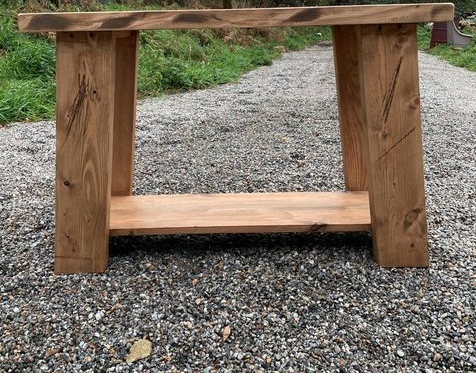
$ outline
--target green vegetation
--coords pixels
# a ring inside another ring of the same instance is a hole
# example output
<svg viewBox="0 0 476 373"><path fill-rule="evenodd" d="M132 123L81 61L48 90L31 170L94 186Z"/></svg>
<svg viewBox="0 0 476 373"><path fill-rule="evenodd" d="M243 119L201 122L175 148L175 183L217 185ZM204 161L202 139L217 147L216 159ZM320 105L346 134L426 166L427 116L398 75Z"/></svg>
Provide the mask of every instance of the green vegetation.
<svg viewBox="0 0 476 373"><path fill-rule="evenodd" d="M270 65L275 58L279 57L283 50L297 50L330 38L330 30L326 28L283 28L285 29L231 30L188 30L180 31L162 30L141 32L138 85L139 95L159 95L164 93L203 88L236 80L244 73L259 66ZM0 5L0 11L4 15L0 20L0 123L16 121L50 118L54 117L55 87L55 56L54 37L45 34L37 35L22 34L17 31L15 16L19 11L17 6ZM93 2L89 2L87 10L123 10L132 9L130 5L116 5L112 4L102 7Z"/></svg>
<svg viewBox="0 0 476 373"><path fill-rule="evenodd" d="M468 28L463 31L466 33L475 35L474 36L471 42L468 46L463 48L450 46L445 44L439 45L432 48L429 47L431 38L431 26L423 25L418 28L418 34L419 48L428 53L437 56L455 66L462 67L472 71L476 71L476 32Z"/></svg>
<svg viewBox="0 0 476 373"><path fill-rule="evenodd" d="M14 17L5 8L0 11L9 16L0 18L0 122L5 122L13 120L36 119L53 116L54 111L54 63L55 59L54 44L46 39L19 34L14 27Z"/></svg>
<svg viewBox="0 0 476 373"><path fill-rule="evenodd" d="M315 28L298 30L287 29L281 30L203 30L181 31L160 30L141 33L141 46L139 78L138 84L140 94L154 95L166 91L185 90L203 88L236 80L243 73L259 66L270 65L274 59L281 54L277 46L282 46L289 50L297 50L331 37L328 28L320 31Z"/></svg>
<svg viewBox="0 0 476 373"><path fill-rule="evenodd" d="M139 96L164 94L164 93L203 88L236 80L244 73L259 66L268 65L285 50L299 50L313 44L332 39L329 28L285 28L248 30L244 29L228 30L190 30L178 31L164 30L141 32L138 86ZM54 117L55 87L55 58L54 35L42 34L34 35L20 34L16 27L16 14L20 11L30 11L55 10L54 6L46 0L29 0L26 10L21 2L0 0L0 11L3 15L0 19L0 123L50 118ZM419 48L444 59L455 65L476 71L476 37L467 48L455 48L445 45L429 49L431 30L428 26L420 26L418 30ZM85 0L79 5L62 6L61 10L111 10L154 9L153 0L117 0L106 5L100 5L94 0Z"/></svg>

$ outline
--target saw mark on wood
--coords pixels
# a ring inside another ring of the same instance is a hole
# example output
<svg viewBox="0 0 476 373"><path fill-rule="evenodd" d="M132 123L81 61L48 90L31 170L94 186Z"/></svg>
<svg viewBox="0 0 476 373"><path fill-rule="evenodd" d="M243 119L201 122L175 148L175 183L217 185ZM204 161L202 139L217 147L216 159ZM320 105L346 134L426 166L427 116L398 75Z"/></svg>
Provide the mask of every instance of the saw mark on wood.
<svg viewBox="0 0 476 373"><path fill-rule="evenodd" d="M400 71L404 56L401 56L392 77L391 83L389 88L385 94L383 102L383 107L379 122L382 125L387 122L393 100Z"/></svg>
<svg viewBox="0 0 476 373"><path fill-rule="evenodd" d="M98 29L111 30L126 29L133 26L134 23L142 21L145 17L145 12L138 12L132 14L127 17L111 18L103 22L102 26Z"/></svg>
<svg viewBox="0 0 476 373"><path fill-rule="evenodd" d="M409 131L398 141L386 151L383 155L379 157L377 161L379 161L383 159L386 156L397 146L403 141L412 133L416 130L416 127L414 127Z"/></svg>
<svg viewBox="0 0 476 373"><path fill-rule="evenodd" d="M64 146L68 139L71 132L84 105L85 100L86 100L89 88L89 84L86 80L86 75L78 75L78 86L79 84L78 92L70 108L68 116L67 131L66 135L61 148Z"/></svg>
<svg viewBox="0 0 476 373"><path fill-rule="evenodd" d="M311 227L311 232L319 232L327 227L327 224L317 222L319 223L314 223Z"/></svg>
<svg viewBox="0 0 476 373"><path fill-rule="evenodd" d="M307 8L309 9L305 9L301 10L292 16L286 21L290 22L311 22L321 18L321 11L320 9L312 8Z"/></svg>
<svg viewBox="0 0 476 373"><path fill-rule="evenodd" d="M47 30L52 29L52 25L55 25L55 29L66 29L71 26L71 22L66 19L59 17L55 14L42 14L41 18L36 17L32 18L29 22L27 26L33 29L43 30Z"/></svg>
<svg viewBox="0 0 476 373"><path fill-rule="evenodd" d="M174 16L174 21L178 22L182 22L186 24L201 24L206 22L208 17L209 18L214 19L220 21L222 20L216 17L217 16L210 17L195 13L184 13L182 14L178 14L175 18Z"/></svg>

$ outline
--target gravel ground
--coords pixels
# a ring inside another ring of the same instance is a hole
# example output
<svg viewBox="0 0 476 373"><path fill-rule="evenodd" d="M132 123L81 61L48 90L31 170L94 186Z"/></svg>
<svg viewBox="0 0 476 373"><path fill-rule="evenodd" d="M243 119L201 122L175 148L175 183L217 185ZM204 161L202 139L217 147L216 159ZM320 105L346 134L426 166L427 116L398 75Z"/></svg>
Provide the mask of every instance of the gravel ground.
<svg viewBox="0 0 476 373"><path fill-rule="evenodd" d="M109 270L104 274L57 276L52 274L54 230L54 123L13 124L0 129L0 372L138 372L142 371L163 372L476 372L475 310L476 298L476 219L475 186L476 164L476 74L454 67L422 53L421 72L425 151L425 167L431 260L429 269L381 269L373 262L369 234L312 234L119 237L112 239ZM140 102L138 114L136 168L134 178L136 193L172 193L343 190L331 46L318 46L302 52L288 53L273 65L249 73L236 84ZM152 342L152 356L134 363L124 362L132 343L144 336ZM232 334L223 342L223 333L227 325Z"/></svg>

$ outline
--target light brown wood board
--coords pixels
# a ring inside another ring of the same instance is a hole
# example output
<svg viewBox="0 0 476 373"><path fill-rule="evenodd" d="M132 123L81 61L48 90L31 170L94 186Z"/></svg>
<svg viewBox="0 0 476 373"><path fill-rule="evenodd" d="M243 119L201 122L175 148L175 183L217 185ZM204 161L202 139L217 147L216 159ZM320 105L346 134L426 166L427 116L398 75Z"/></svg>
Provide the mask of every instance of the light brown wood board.
<svg viewBox="0 0 476 373"><path fill-rule="evenodd" d="M370 230L370 218L367 192L291 192L287 193L205 194L112 197L110 227L112 235L182 234L203 233L249 233L282 232L362 231Z"/></svg>
<svg viewBox="0 0 476 373"><path fill-rule="evenodd" d="M40 13L25 13L17 15L20 32L61 31L108 31L131 30L166 29L192 29L270 27L298 26L341 25L407 23L450 21L454 16L454 5L450 3L423 3L419 4L332 6L280 8L223 9L143 11L113 12Z"/></svg>

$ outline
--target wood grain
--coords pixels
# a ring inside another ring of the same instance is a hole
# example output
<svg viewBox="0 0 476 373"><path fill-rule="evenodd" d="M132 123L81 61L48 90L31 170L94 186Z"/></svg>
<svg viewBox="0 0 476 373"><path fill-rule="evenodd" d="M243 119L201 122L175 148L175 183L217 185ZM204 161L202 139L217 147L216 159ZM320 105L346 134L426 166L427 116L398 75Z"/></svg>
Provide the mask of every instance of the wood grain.
<svg viewBox="0 0 476 373"><path fill-rule="evenodd" d="M109 221L111 180L114 83L115 78L114 69L115 51L112 33L78 32L74 33L57 33L57 72L56 175L56 238L55 273L97 272L106 270L108 258Z"/></svg>
<svg viewBox="0 0 476 373"><path fill-rule="evenodd" d="M133 164L135 137L137 83L138 53L138 31L131 31L124 35L120 32L114 32L113 36L116 41L115 72L114 118L113 149L112 181L111 194L123 196L131 194L132 186Z"/></svg>
<svg viewBox="0 0 476 373"><path fill-rule="evenodd" d="M27 32L52 31L100 31L163 29L231 28L268 27L295 26L340 25L404 23L411 23L437 21L449 21L453 19L454 7L451 3L432 3L424 4L372 5L277 8L198 10L176 10L121 12L36 13L29 13L19 14L18 21L20 31Z"/></svg>
<svg viewBox="0 0 476 373"><path fill-rule="evenodd" d="M374 252L377 262L383 267L423 267L428 266L427 227L425 203L419 85L417 53L416 24L403 25L371 25L361 26L358 36L359 43L361 91L367 142L369 165L369 192Z"/></svg>
<svg viewBox="0 0 476 373"><path fill-rule="evenodd" d="M335 26L332 28L333 38L335 71L339 113L340 132L342 148L344 173L346 190L351 191L368 190L367 175L367 163L366 154L363 147L366 145L364 123L363 124L360 90L359 58L357 40L358 26Z"/></svg>
<svg viewBox="0 0 476 373"><path fill-rule="evenodd" d="M252 233L275 232L344 231L361 231L370 230L370 216L367 192L346 192L298 193L287 193L222 194L192 195L130 196L112 198L110 227L112 235L182 234L205 233Z"/></svg>

